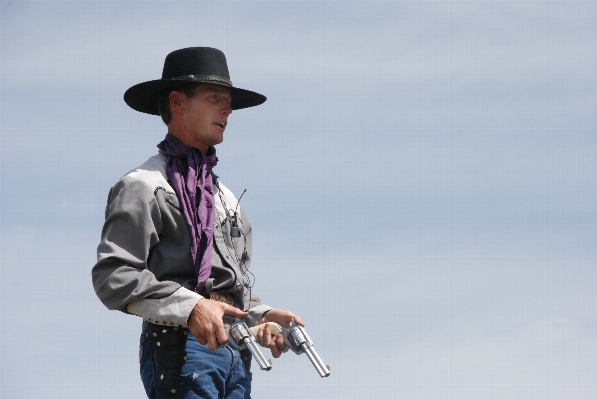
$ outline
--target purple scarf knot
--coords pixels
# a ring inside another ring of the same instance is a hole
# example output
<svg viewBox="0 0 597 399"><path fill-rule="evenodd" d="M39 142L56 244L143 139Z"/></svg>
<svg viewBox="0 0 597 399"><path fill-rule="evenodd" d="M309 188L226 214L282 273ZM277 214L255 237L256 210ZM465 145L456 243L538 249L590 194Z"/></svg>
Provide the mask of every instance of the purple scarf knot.
<svg viewBox="0 0 597 399"><path fill-rule="evenodd" d="M213 231L215 220L215 200L211 170L218 163L214 147L209 148L207 155L203 155L198 149L186 145L173 135L167 134L165 139L156 146L168 155L166 166L166 173L180 201L190 235L191 240L191 254L194 262L197 279L197 285L195 290L198 294L203 288L211 273L212 264L213 236Z"/></svg>

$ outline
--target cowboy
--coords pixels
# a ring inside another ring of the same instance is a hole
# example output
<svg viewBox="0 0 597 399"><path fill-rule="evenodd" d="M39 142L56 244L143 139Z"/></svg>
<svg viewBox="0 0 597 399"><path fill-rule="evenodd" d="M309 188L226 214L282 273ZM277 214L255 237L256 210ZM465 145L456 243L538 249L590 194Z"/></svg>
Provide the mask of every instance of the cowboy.
<svg viewBox="0 0 597 399"><path fill-rule="evenodd" d="M195 47L174 51L166 57L161 79L140 83L126 90L124 100L133 110L161 116L168 129L166 137L158 146L159 152L121 178L110 190L105 214L106 218L97 252L97 261L92 271L93 284L98 297L108 308L143 317L140 351L141 376L148 398L159 398L165 395L183 398L250 398L250 355L239 350L229 339L224 321L242 317L249 327L264 324L256 336L258 344L270 349L276 359L286 348L282 335L272 336L268 321L287 327L293 318L299 325L304 325L297 315L287 310L275 309L262 303L252 290L252 275L249 271L251 259L251 227L239 201L211 170L219 162L214 147L223 141L229 115L235 110L259 105L266 101L266 96L232 86L224 53L214 48Z"/></svg>

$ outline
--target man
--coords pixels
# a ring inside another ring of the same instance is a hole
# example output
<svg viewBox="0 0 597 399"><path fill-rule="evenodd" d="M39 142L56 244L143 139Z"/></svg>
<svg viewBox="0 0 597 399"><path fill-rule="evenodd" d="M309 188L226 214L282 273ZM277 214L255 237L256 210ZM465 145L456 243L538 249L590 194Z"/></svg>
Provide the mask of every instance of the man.
<svg viewBox="0 0 597 399"><path fill-rule="evenodd" d="M168 128L167 136L158 146L160 152L120 179L110 190L101 241L98 247L98 260L92 271L93 282L97 295L108 308L140 316L144 319L140 347L141 376L149 398L161 398L162 394L185 398L250 398L249 358L232 343L228 346L228 334L222 318L244 318L249 327L265 323L256 336L259 344L270 349L276 359L286 349L282 335L272 336L269 321L288 327L291 318L303 326L301 318L291 312L264 305L252 291L251 275L248 270L251 259L251 227L239 202L211 171L217 162L214 146L222 142L230 113L234 110L262 104L266 99L264 95L232 86L224 54L217 49L197 47L174 51L166 57L162 78L132 86L124 95L125 102L135 110L161 116Z"/></svg>

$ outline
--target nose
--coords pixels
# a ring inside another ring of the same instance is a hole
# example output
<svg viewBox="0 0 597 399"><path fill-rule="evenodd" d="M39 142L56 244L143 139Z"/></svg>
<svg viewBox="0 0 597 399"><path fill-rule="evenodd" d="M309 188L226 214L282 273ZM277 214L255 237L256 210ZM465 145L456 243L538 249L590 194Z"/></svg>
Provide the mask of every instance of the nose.
<svg viewBox="0 0 597 399"><path fill-rule="evenodd" d="M223 115L224 114L230 115L232 112L231 104L229 103L227 103L224 107L222 111Z"/></svg>

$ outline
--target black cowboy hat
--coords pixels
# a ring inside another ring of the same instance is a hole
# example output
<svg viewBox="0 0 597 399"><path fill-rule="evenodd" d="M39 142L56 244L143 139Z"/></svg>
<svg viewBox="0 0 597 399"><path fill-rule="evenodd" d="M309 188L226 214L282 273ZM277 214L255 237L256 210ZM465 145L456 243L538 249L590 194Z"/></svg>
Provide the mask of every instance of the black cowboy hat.
<svg viewBox="0 0 597 399"><path fill-rule="evenodd" d="M206 83L230 88L232 99L231 108L234 110L259 105L266 101L266 97L255 92L234 87L231 82L224 52L213 48L203 47L192 47L174 51L167 55L165 61L161 79L144 82L131 87L124 93L124 101L135 110L154 115L159 115L158 106L158 98L161 93L178 89L189 84L198 83Z"/></svg>

